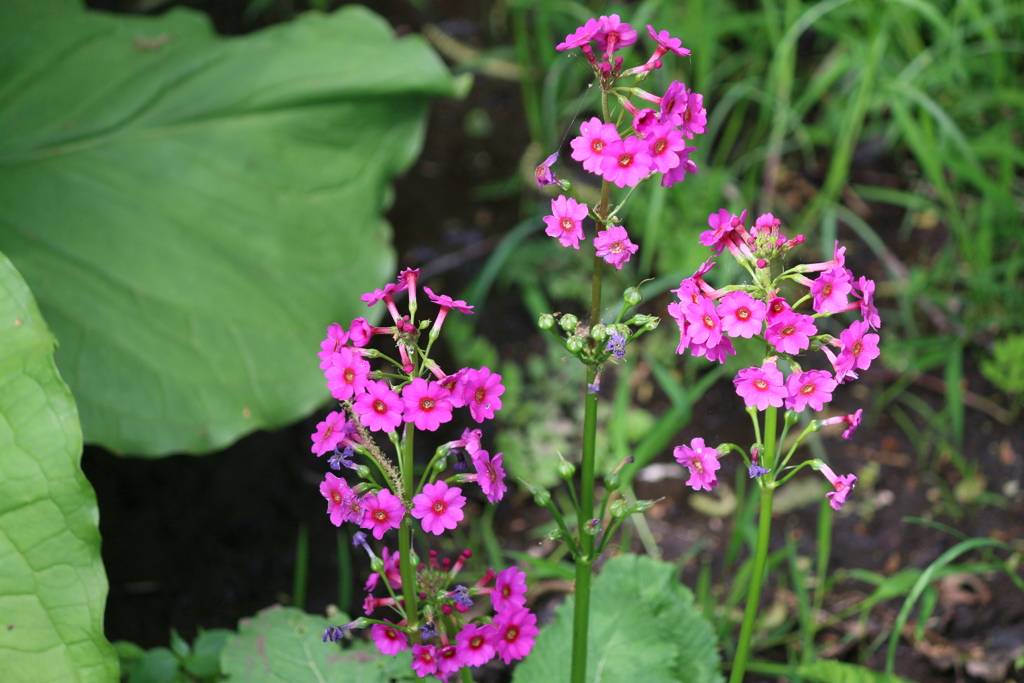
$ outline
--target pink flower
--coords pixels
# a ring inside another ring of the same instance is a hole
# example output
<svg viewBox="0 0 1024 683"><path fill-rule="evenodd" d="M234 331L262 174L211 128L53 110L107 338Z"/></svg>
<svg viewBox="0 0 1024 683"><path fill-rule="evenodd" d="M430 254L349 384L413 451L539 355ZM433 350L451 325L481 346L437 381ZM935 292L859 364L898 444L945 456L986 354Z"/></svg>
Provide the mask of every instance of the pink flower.
<svg viewBox="0 0 1024 683"><path fill-rule="evenodd" d="M573 150L571 156L574 160L583 162L583 169L596 174L601 174L602 163L606 154L606 149L612 144L621 142L621 138L616 129L615 125L610 123L604 124L596 116L580 125L581 136L574 139L570 143Z"/></svg>
<svg viewBox="0 0 1024 683"><path fill-rule="evenodd" d="M684 83L677 81L673 81L669 86L661 100L660 106L661 112L660 118L661 122L676 126L680 125L681 121L689 102L688 91Z"/></svg>
<svg viewBox="0 0 1024 683"><path fill-rule="evenodd" d="M462 668L463 664L458 655L457 650L455 645L447 645L439 649L436 654L438 666L438 676L443 680L447 680L447 675L455 672Z"/></svg>
<svg viewBox="0 0 1024 683"><path fill-rule="evenodd" d="M387 547L382 548L381 558L383 565L382 572L385 579L391 587L396 589L401 587L402 583L399 564L400 556L398 551L391 552ZM381 577L381 573L374 572L370 574L364 587L367 592L373 591ZM363 518L360 513L360 520Z"/></svg>
<svg viewBox="0 0 1024 683"><path fill-rule="evenodd" d="M558 151L549 156L546 160L536 167L535 172L535 179L539 187L542 187L558 183L557 178L550 167L557 161Z"/></svg>
<svg viewBox="0 0 1024 683"><path fill-rule="evenodd" d="M445 481L439 481L433 484L426 484L423 488L423 492L413 498L413 505L412 516L421 520L422 527L426 532L440 535L445 530L455 529L458 523L464 516L462 509L466 502L466 498L461 495L461 489L457 487L449 487Z"/></svg>
<svg viewBox="0 0 1024 683"><path fill-rule="evenodd" d="M723 332L735 337L751 338L761 332L763 322L767 313L767 308L766 304L741 291L733 291L725 295L720 301L717 311L721 318Z"/></svg>
<svg viewBox="0 0 1024 683"><path fill-rule="evenodd" d="M491 600L495 610L499 613L524 607L526 603L525 595L528 589L526 582L526 573L513 566L498 573L494 589L491 595Z"/></svg>
<svg viewBox="0 0 1024 683"><path fill-rule="evenodd" d="M360 317L353 320L349 330L349 338L353 345L357 347L365 347L370 341L373 334L373 329L365 319Z"/></svg>
<svg viewBox="0 0 1024 683"><path fill-rule="evenodd" d="M858 409L855 413L843 416L845 421L850 425L841 435L843 439L850 440L857 427L862 423L862 409Z"/></svg>
<svg viewBox="0 0 1024 683"><path fill-rule="evenodd" d="M812 281L810 289L813 299L813 307L816 313L838 313L848 304L848 297L853 287L848 271L844 268L836 267L823 272L819 277Z"/></svg>
<svg viewBox="0 0 1024 683"><path fill-rule="evenodd" d="M374 624L371 630L371 635L378 649L385 655L394 656L400 652L409 649L408 639L405 633L399 631L396 627L382 624Z"/></svg>
<svg viewBox="0 0 1024 683"><path fill-rule="evenodd" d="M622 22L617 14L602 16L598 19L600 23L600 29L593 37L598 50L604 52L609 55L618 49L632 45L637 41L637 32L631 28L629 24Z"/></svg>
<svg viewBox="0 0 1024 683"><path fill-rule="evenodd" d="M610 144L604 153L600 173L604 179L615 184L619 188L635 186L650 174L653 161L649 153L648 145L640 138L636 136L629 136L623 140Z"/></svg>
<svg viewBox="0 0 1024 683"><path fill-rule="evenodd" d="M394 283L387 283L383 289L375 289L373 292L361 295L361 300L367 303L367 307L371 307L382 299L397 324L401 317L393 300L393 293L404 290L405 286Z"/></svg>
<svg viewBox="0 0 1024 683"><path fill-rule="evenodd" d="M389 385L383 381L368 381L366 388L366 392L358 395L352 407L353 411L360 415L361 421L369 430L391 432L395 430L402 421L403 403L397 393L390 389Z"/></svg>
<svg viewBox="0 0 1024 683"><path fill-rule="evenodd" d="M506 664L510 664L512 660L521 659L528 655L534 646L534 640L539 632L536 626L536 615L524 608L506 610L498 613L494 618L494 626L497 630L496 647L498 655Z"/></svg>
<svg viewBox="0 0 1024 683"><path fill-rule="evenodd" d="M347 421L344 413L335 411L328 414L323 422L318 423L316 432L312 436L313 444L310 451L320 457L325 453L333 450L347 435L345 428Z"/></svg>
<svg viewBox="0 0 1024 683"><path fill-rule="evenodd" d="M436 295L429 287L425 286L423 288L432 302L442 308L443 311L446 312L453 309L465 314L473 314L473 306L462 300L455 300L447 295Z"/></svg>
<svg viewBox="0 0 1024 683"><path fill-rule="evenodd" d="M681 162L678 152L682 152L686 149L686 145L682 138L682 133L674 127L669 125L656 125L643 137L648 146L649 153L652 159L652 164L658 172L665 173L678 166Z"/></svg>
<svg viewBox="0 0 1024 683"><path fill-rule="evenodd" d="M851 474L845 475L836 475L833 470L823 463L819 462L813 466L820 471L832 485L835 490L826 494L826 498L830 500L830 506L837 511L841 510L843 505L847 500L857 480L856 476Z"/></svg>
<svg viewBox="0 0 1024 683"><path fill-rule="evenodd" d="M696 490L703 489L709 491L718 484L717 477L715 473L721 467L716 450L705 446L703 438L693 438L690 447L683 445L674 448L674 457L678 462L689 469L691 475L686 484Z"/></svg>
<svg viewBox="0 0 1024 683"><path fill-rule="evenodd" d="M464 405L468 405L473 419L479 423L483 423L485 419L493 419L495 411L501 409L502 403L499 397L504 393L505 388L501 383L501 375L492 372L485 366L478 370L468 369L465 375L465 388L462 395Z"/></svg>
<svg viewBox="0 0 1024 683"><path fill-rule="evenodd" d="M840 335L842 350L837 361L845 366L849 365L851 370L865 370L869 368L872 360L881 355L878 347L879 335L874 333L868 333L868 323L863 321L855 321L848 329L843 331Z"/></svg>
<svg viewBox="0 0 1024 683"><path fill-rule="evenodd" d="M412 646L412 659L411 666L419 678L424 678L429 675L436 674L438 670L436 654L436 648L432 645L426 645L416 644Z"/></svg>
<svg viewBox="0 0 1024 683"><path fill-rule="evenodd" d="M696 344L702 344L708 347L713 347L717 345L722 337L721 321L715 307L715 303L706 297L701 297L698 303L686 305L684 309L685 318L690 324L688 330L692 342Z"/></svg>
<svg viewBox="0 0 1024 683"><path fill-rule="evenodd" d="M818 333L812 317L791 312L779 315L773 323L766 330L765 339L783 353L794 354L809 348L810 337Z"/></svg>
<svg viewBox="0 0 1024 683"><path fill-rule="evenodd" d="M326 370L331 364L333 355L339 352L347 342L349 335L338 323L333 323L327 327L327 336L325 340L321 342L321 350L317 355L321 359L320 368Z"/></svg>
<svg viewBox="0 0 1024 683"><path fill-rule="evenodd" d="M729 338L723 336L717 344L713 346L709 346L695 343L690 345L691 354L695 357L705 356L710 361L716 361L720 363L724 363L728 356L737 354Z"/></svg>
<svg viewBox="0 0 1024 683"><path fill-rule="evenodd" d="M720 254L723 248L727 246L728 235L736 229L744 220L746 214L745 210L739 218L723 208L708 216L708 224L712 229L701 233L699 239L700 243L711 248L714 254Z"/></svg>
<svg viewBox="0 0 1024 683"><path fill-rule="evenodd" d="M587 45L601 27L600 23L597 19L591 18L587 20L584 26L577 28L576 32L567 36L564 42L556 46L556 50L563 51Z"/></svg>
<svg viewBox="0 0 1024 683"><path fill-rule="evenodd" d="M429 382L422 378L416 378L402 389L402 397L404 404L404 413L403 418L405 422L413 422L418 430L436 431L442 423L450 422L452 418L452 408L449 391L436 382Z"/></svg>
<svg viewBox="0 0 1024 683"><path fill-rule="evenodd" d="M657 42L658 46L656 53L655 59L670 51L681 57L690 55L690 50L681 46L681 40L670 36L669 32L665 30L655 33L653 26L647 25L646 27L651 38Z"/></svg>
<svg viewBox="0 0 1024 683"><path fill-rule="evenodd" d="M487 451L478 450L470 455L477 473L477 481L490 503L494 504L501 500L508 489L504 481L505 473L502 466L502 453L497 453L491 459Z"/></svg>
<svg viewBox="0 0 1024 683"><path fill-rule="evenodd" d="M404 517L406 510L400 498L387 489L381 489L376 495L370 494L363 497L362 504L364 511L361 527L371 530L374 537L379 540L389 528L399 528Z"/></svg>
<svg viewBox="0 0 1024 683"><path fill-rule="evenodd" d="M767 361L759 368L749 368L739 371L733 381L738 395L743 398L747 407L756 406L761 411L766 410L768 406L781 407L787 395L784 385L783 376L774 362Z"/></svg>
<svg viewBox="0 0 1024 683"><path fill-rule="evenodd" d="M606 230L600 231L594 241L596 256L603 258L605 262L615 266L617 270L621 269L623 264L629 261L632 254L638 252L638 246L630 241L628 234L622 226L611 226Z"/></svg>
<svg viewBox="0 0 1024 683"><path fill-rule="evenodd" d="M705 132L707 123L706 110L703 106L703 96L700 94L688 92L686 96L688 101L687 106L681 117L680 125L682 134L689 139L693 139L694 134L700 134Z"/></svg>
<svg viewBox="0 0 1024 683"><path fill-rule="evenodd" d="M689 173L696 174L699 170L697 164L693 161L689 159L689 154L696 150L696 147L685 147L679 154L680 160L680 164L664 174L661 182L661 186L666 187L671 187L677 182L682 182Z"/></svg>
<svg viewBox="0 0 1024 683"><path fill-rule="evenodd" d="M456 649L461 660L468 666L481 666L492 659L495 654L495 641L497 634L496 628L490 624L486 624L479 626L467 622L456 637L457 644Z"/></svg>
<svg viewBox="0 0 1024 683"><path fill-rule="evenodd" d="M579 249L579 241L585 237L582 227L582 220L586 218L588 214L587 206L578 203L574 199L560 196L551 201L552 215L544 217L544 221L547 225L546 234L552 237L557 237L562 246Z"/></svg>
<svg viewBox="0 0 1024 683"><path fill-rule="evenodd" d="M354 349L344 346L339 353L334 354L332 361L332 366L326 369L327 388L331 391L332 397L340 401L348 400L365 390L369 377L370 367L368 362Z"/></svg>
<svg viewBox="0 0 1024 683"><path fill-rule="evenodd" d="M359 499L344 479L339 478L328 472L325 479L320 485L320 492L328 501L328 512L332 524L339 527L345 521L358 521L362 517Z"/></svg>
<svg viewBox="0 0 1024 683"><path fill-rule="evenodd" d="M792 311L792 307L782 297L775 297L768 302L767 319L769 325L773 324L778 321L780 317Z"/></svg>
<svg viewBox="0 0 1024 683"><path fill-rule="evenodd" d="M878 311L873 302L873 297L875 289L875 283L871 280L862 276L858 281L857 288L860 292L862 297L860 307L861 315L864 320L872 329L877 330L880 328L881 322Z"/></svg>
<svg viewBox="0 0 1024 683"><path fill-rule="evenodd" d="M814 410L819 411L823 409L823 404L832 400L832 392L836 388L837 384L830 373L820 370L810 370L805 372L794 373L787 379L786 386L788 393L786 400L786 408L801 412L808 404Z"/></svg>
<svg viewBox="0 0 1024 683"><path fill-rule="evenodd" d="M482 450L481 442L482 436L482 431L478 429L472 430L466 428L460 439L450 443L450 448L464 448L472 458L478 451Z"/></svg>
<svg viewBox="0 0 1024 683"><path fill-rule="evenodd" d="M636 133L645 136L659 124L657 112L649 108L645 108L637 112L633 120L633 128Z"/></svg>

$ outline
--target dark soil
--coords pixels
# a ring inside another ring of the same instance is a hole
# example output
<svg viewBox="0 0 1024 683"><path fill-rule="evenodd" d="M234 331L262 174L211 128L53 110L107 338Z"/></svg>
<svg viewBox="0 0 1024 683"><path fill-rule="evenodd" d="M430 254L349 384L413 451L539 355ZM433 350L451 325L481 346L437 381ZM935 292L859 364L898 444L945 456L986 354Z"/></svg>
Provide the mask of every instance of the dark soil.
<svg viewBox="0 0 1024 683"><path fill-rule="evenodd" d="M236 627L238 620L276 602L291 603L299 526L308 527L310 564L306 609L316 613L339 601L337 549L347 538L327 522L317 486L325 468L309 452L309 436L324 412L277 432L252 434L225 451L203 457L175 456L152 461L115 456L95 447L86 447L82 465L99 498L104 560L110 581L105 628L110 640L127 639L146 647L167 645L171 627L190 639L198 628ZM880 465L878 481L858 489L848 510L835 516L830 566L891 574L905 567L925 567L959 540L943 531L903 521L909 515L948 523L970 537L990 537L1020 545L1024 535L1024 497L1012 487L1024 479L1024 424L1005 425L969 408L964 454L974 463L1002 504L957 504L952 492L961 475L947 460L921 456L887 413L872 414L850 442L829 438L826 443L837 470L858 473L868 461ZM432 286L454 295L473 278L499 237L520 221L520 198L474 199L474 188L513 177L528 141L517 83L480 76L467 99L434 103L423 156L396 185L396 202L389 213L402 266L421 267ZM986 661L997 663L1024 641L1024 595L1001 574L986 574L947 581L925 645L901 641L896 672L915 682L985 681L969 674L959 662L984 650ZM690 492L678 478L636 484L639 497L663 500L651 510L648 521L666 560L686 558L681 579L694 588L702 562L710 561L721 589L731 580L723 565L731 522L699 515L688 503ZM399 31L418 30L426 22L437 23L464 42L482 47L494 41L476 3L432 2L424 12L402 2L366 3L389 18ZM750 423L729 383L722 383L707 394L676 444L700 435L709 441L751 442ZM514 295L500 293L489 300L479 327L507 354L519 357L533 342L534 324ZM877 605L858 634L855 618L821 632L818 642L835 644L833 656L852 662L864 657L871 642L891 626L901 601ZM548 517L521 494L508 496L497 513L496 529L503 548L537 548L528 531ZM794 539L801 555L813 558L817 505L780 516L774 524L774 548ZM221 32L239 33L282 18L279 8L251 23L241 19L247 0L194 0L186 4L209 11ZM858 394L839 394L843 408L867 407L892 379L881 371L866 373ZM826 599L825 611L838 611L870 590L869 585L851 580L839 582ZM350 613L359 613L360 584L368 572L364 555L352 554L355 565ZM763 605L791 600L791 587L773 582ZM491 134L467 135L467 115L490 121ZM968 388L981 394L992 390L975 370L968 373ZM883 666L885 644L866 659L876 670ZM91 0L93 6L122 10L131 3ZM942 396L917 387L910 389L937 406ZM786 652L780 647L759 656L785 662ZM727 465L720 480L734 482L733 465ZM865 262L861 271L877 275L878 266ZM1019 673L988 681L1024 680ZM977 561L980 556L970 553L958 561ZM750 675L748 681L777 680ZM688 554L699 541L703 551ZM893 234L901 217L893 216Z"/></svg>

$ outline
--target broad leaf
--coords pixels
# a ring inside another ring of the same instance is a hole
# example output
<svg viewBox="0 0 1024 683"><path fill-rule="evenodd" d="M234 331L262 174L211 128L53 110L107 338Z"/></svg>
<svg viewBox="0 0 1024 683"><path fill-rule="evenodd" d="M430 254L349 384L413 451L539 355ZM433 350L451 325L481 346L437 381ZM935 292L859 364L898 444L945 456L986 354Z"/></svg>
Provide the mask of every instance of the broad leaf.
<svg viewBox="0 0 1024 683"><path fill-rule="evenodd" d="M692 593L678 581L677 570L673 565L637 555L625 555L608 561L592 585L587 677L588 683L611 683L619 681L643 681L647 683L716 683L722 680L716 638L711 627L695 607ZM515 670L514 683L537 683L568 680L571 665L573 601L571 595L557 611L555 623L542 629L532 653Z"/></svg>
<svg viewBox="0 0 1024 683"><path fill-rule="evenodd" d="M396 658L382 656L374 646L362 643L343 651L338 644L322 642L322 635L327 626L347 621L344 616L331 622L322 617L308 614L296 608L276 606L261 611L255 617L240 621L238 634L229 639L221 654L221 671L228 676L229 681L297 683L313 682L386 683L391 679L387 670L395 664ZM408 653L404 653L405 668L408 672Z"/></svg>
<svg viewBox="0 0 1024 683"><path fill-rule="evenodd" d="M389 228L380 216L388 202L388 180L412 162L420 148L428 98L451 92L451 77L432 49L418 35L396 40L387 22L361 7L347 7L330 15L314 13L243 38L217 38L202 14L179 8L157 18L87 12L74 0L6 0L0 4L0 244L30 284L60 344L56 361L77 399L86 439L117 451L148 455L214 450L255 429L281 425L307 414L328 397L315 355L326 325L367 313L358 295L395 278Z"/></svg>
<svg viewBox="0 0 1024 683"><path fill-rule="evenodd" d="M883 672L875 671L859 665L829 660L819 660L807 665L803 665L795 669L801 679L818 683L909 683L907 680L894 675L890 676Z"/></svg>
<svg viewBox="0 0 1024 683"><path fill-rule="evenodd" d="M7 258L0 254L0 663L2 680L27 683L109 681L117 678L117 660L114 649L103 637L103 614L108 585L99 552L98 512L94 493L79 465L83 442L74 400L53 364L54 341L24 281Z"/></svg>

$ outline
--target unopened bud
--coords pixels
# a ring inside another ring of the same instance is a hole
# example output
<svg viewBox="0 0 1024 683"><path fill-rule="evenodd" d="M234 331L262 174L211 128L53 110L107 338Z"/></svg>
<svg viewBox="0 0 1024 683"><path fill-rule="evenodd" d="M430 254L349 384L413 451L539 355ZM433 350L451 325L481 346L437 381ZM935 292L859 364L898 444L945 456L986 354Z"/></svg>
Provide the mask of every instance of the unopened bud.
<svg viewBox="0 0 1024 683"><path fill-rule="evenodd" d="M546 540L558 542L561 539L563 535L561 530L556 528L547 534L545 537Z"/></svg>
<svg viewBox="0 0 1024 683"><path fill-rule="evenodd" d="M799 414L794 410L790 409L785 411L784 416L786 426L791 426L799 421Z"/></svg>
<svg viewBox="0 0 1024 683"><path fill-rule="evenodd" d="M375 557L371 560L371 564L370 566L372 571L379 574L383 573L384 569L384 562L380 557Z"/></svg>
<svg viewBox="0 0 1024 683"><path fill-rule="evenodd" d="M585 343L582 337L574 335L567 339L566 343L569 350L575 354L579 353L584 347Z"/></svg>
<svg viewBox="0 0 1024 683"><path fill-rule="evenodd" d="M540 315L538 319L538 327L543 330L550 330L554 326L555 322L554 317L550 314L545 313Z"/></svg>
<svg viewBox="0 0 1024 683"><path fill-rule="evenodd" d="M548 505L550 503L551 497L550 493L544 488L536 488L534 491L534 499L536 504L543 507Z"/></svg>
<svg viewBox="0 0 1024 683"><path fill-rule="evenodd" d="M591 331L591 337L600 343L605 342L608 336L608 328L602 324L598 324L593 327Z"/></svg>
<svg viewBox="0 0 1024 683"><path fill-rule="evenodd" d="M656 501L646 500L638 500L631 506L630 511L632 513L642 513L649 509L653 506Z"/></svg>
<svg viewBox="0 0 1024 683"><path fill-rule="evenodd" d="M583 525L583 532L591 536L595 536L600 533L601 529L601 519L595 518L590 520L590 521Z"/></svg>
<svg viewBox="0 0 1024 683"><path fill-rule="evenodd" d="M560 477L567 481L571 481L573 478L576 470L575 466L571 463L562 459L559 464L557 470Z"/></svg>
<svg viewBox="0 0 1024 683"><path fill-rule="evenodd" d="M618 470L616 470L605 477L604 483L606 488L610 491L617 490L621 485L621 479Z"/></svg>
<svg viewBox="0 0 1024 683"><path fill-rule="evenodd" d="M559 323L563 330L567 332L571 332L576 329L579 322L577 317L571 314L567 314L560 317Z"/></svg>
<svg viewBox="0 0 1024 683"><path fill-rule="evenodd" d="M618 499L611 504L610 509L611 515L617 519L622 519L629 515L629 507L624 500Z"/></svg>
<svg viewBox="0 0 1024 683"><path fill-rule="evenodd" d="M434 464L436 472L440 473L447 469L448 465L446 457L442 457L437 459Z"/></svg>
<svg viewBox="0 0 1024 683"><path fill-rule="evenodd" d="M359 464L355 464L352 469L356 472L357 476L363 479L370 479L371 474L369 469L367 466Z"/></svg>
<svg viewBox="0 0 1024 683"><path fill-rule="evenodd" d="M630 287L625 290L623 296L624 301L630 306L635 306L641 303L643 299L639 289L635 287Z"/></svg>

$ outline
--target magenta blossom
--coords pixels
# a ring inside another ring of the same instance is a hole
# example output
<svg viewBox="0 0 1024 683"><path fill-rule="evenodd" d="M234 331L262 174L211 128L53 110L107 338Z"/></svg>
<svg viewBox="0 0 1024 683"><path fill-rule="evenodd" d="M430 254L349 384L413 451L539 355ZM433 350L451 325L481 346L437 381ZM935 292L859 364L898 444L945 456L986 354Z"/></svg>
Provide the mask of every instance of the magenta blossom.
<svg viewBox="0 0 1024 683"><path fill-rule="evenodd" d="M495 654L495 643L497 631L492 624L477 625L472 623L466 623L456 637L457 643L456 647L459 658L468 666L481 666L492 659Z"/></svg>
<svg viewBox="0 0 1024 683"><path fill-rule="evenodd" d="M863 321L855 321L848 329L843 331L840 335L842 350L837 361L844 366L849 366L853 370L865 370L869 368L872 360L881 355L878 345L879 335L874 333L868 333L868 323Z"/></svg>
<svg viewBox="0 0 1024 683"><path fill-rule="evenodd" d="M381 554L381 559L383 563L382 573L374 572L368 576L364 589L368 592L373 591L380 579L382 575L391 587L395 589L400 588L402 584L400 569L400 555L398 551L391 552L387 547L383 547Z"/></svg>
<svg viewBox="0 0 1024 683"><path fill-rule="evenodd" d="M333 355L331 366L326 369L325 374L328 389L336 400L342 401L347 400L364 391L369 380L370 365L360 353L349 347L343 347L340 352Z"/></svg>
<svg viewBox="0 0 1024 683"><path fill-rule="evenodd" d="M813 307L816 313L837 313L844 309L848 302L848 296L853 288L849 273L845 268L835 267L824 272L811 283L810 291L813 297Z"/></svg>
<svg viewBox="0 0 1024 683"><path fill-rule="evenodd" d="M716 450L705 446L703 438L693 438L689 447L682 445L674 448L674 457L678 462L689 469L691 475L686 484L696 490L703 489L709 491L718 484L717 477L715 473L721 467Z"/></svg>
<svg viewBox="0 0 1024 683"><path fill-rule="evenodd" d="M478 452L482 450L481 442L482 436L482 431L478 429L472 430L466 428L459 440L454 441L449 444L450 448L464 448L468 454L472 457Z"/></svg>
<svg viewBox="0 0 1024 683"><path fill-rule="evenodd" d="M826 497L830 502L830 506L837 511L841 510L843 505L847 500L857 480L856 476L851 474L845 475L836 475L832 469L820 461L815 461L814 468L819 470L833 486L834 491L826 493Z"/></svg>
<svg viewBox="0 0 1024 683"><path fill-rule="evenodd" d="M505 473L502 466L502 453L497 453L491 458L486 450L478 450L471 455L477 474L477 481L490 503L494 504L501 500L508 489L504 481Z"/></svg>
<svg viewBox="0 0 1024 683"><path fill-rule="evenodd" d="M733 291L725 295L720 301L717 311L721 319L723 332L731 336L736 337L751 338L761 332L763 322L767 313L767 308L766 304L741 291Z"/></svg>
<svg viewBox="0 0 1024 683"><path fill-rule="evenodd" d="M628 234L622 226L609 226L608 230L600 231L594 241L596 255L607 263L613 265L617 270L621 270L623 264L629 261L632 254L638 252L638 246L630 241Z"/></svg>
<svg viewBox="0 0 1024 683"><path fill-rule="evenodd" d="M462 509L466 502L466 498L462 496L460 487L449 487L447 483L442 480L432 484L426 484L423 488L423 492L415 496L412 501L413 505L412 516L421 520L422 530L439 536L445 530L455 529L459 521L463 520L464 514Z"/></svg>
<svg viewBox="0 0 1024 683"><path fill-rule="evenodd" d="M567 36L564 42L557 45L555 50L562 51L568 50L587 45L601 27L600 23L597 19L591 18L587 20L584 26L578 28L574 33Z"/></svg>
<svg viewBox="0 0 1024 683"><path fill-rule="evenodd" d="M601 122L596 116L580 125L581 136L574 139L570 143L573 150L571 156L574 160L583 162L583 169L596 174L601 174L602 163L606 155L606 149L613 144L621 142L621 138L614 124Z"/></svg>
<svg viewBox="0 0 1024 683"><path fill-rule="evenodd" d="M328 414L323 422L318 423L316 432L312 436L313 443L311 452L320 457L325 453L331 451L346 437L347 433L345 428L347 421L345 413L335 411Z"/></svg>
<svg viewBox="0 0 1024 683"><path fill-rule="evenodd" d="M713 347L719 343L722 337L722 330L721 321L713 301L706 297L701 297L698 303L689 304L684 307L684 315L689 325L688 330L690 338L693 343Z"/></svg>
<svg viewBox="0 0 1024 683"><path fill-rule="evenodd" d="M786 386L788 393L786 400L786 408L800 412L808 405L814 410L819 411L823 409L823 404L832 400L832 393L838 384L827 371L817 370L810 370L805 372L794 373L787 379Z"/></svg>
<svg viewBox="0 0 1024 683"><path fill-rule="evenodd" d="M498 573L494 589L491 593L491 600L495 610L499 613L524 607L526 603L525 595L527 591L526 573L513 566Z"/></svg>
<svg viewBox="0 0 1024 683"><path fill-rule="evenodd" d="M696 174L699 170L697 164L693 161L689 159L689 154L696 150L696 147L685 147L679 154L680 160L680 164L664 174L661 183L662 187L671 187L677 182L682 182L685 178L687 174Z"/></svg>
<svg viewBox="0 0 1024 683"><path fill-rule="evenodd" d="M384 381L369 381L366 387L366 392L358 395L351 409L360 416L360 420L370 431L379 431L392 432L402 423L403 401Z"/></svg>
<svg viewBox="0 0 1024 683"><path fill-rule="evenodd" d="M645 137L659 124L657 112L649 108L636 111L633 121L633 128L635 132Z"/></svg>
<svg viewBox="0 0 1024 683"><path fill-rule="evenodd" d="M328 472L325 479L320 485L320 491L328 503L328 512L332 524L339 527L344 522L349 521L358 522L362 517L360 502L357 496L344 479L339 478Z"/></svg>
<svg viewBox="0 0 1024 683"><path fill-rule="evenodd" d="M608 146L604 153L600 173L604 179L615 184L618 188L634 187L651 173L653 161L649 153L649 146L642 139L636 136L630 136Z"/></svg>
<svg viewBox="0 0 1024 683"><path fill-rule="evenodd" d="M857 427L861 424L863 411L862 409L859 409L851 414L843 415L830 418L820 421L820 426L822 427L834 424L845 424L849 425L842 434L842 438L849 440L852 436Z"/></svg>
<svg viewBox="0 0 1024 683"><path fill-rule="evenodd" d="M680 164L681 160L678 153L683 152L686 148L686 144L682 138L682 133L674 127L669 125L655 125L644 136L644 140L649 144L648 151L655 169L661 173L666 173Z"/></svg>
<svg viewBox="0 0 1024 683"><path fill-rule="evenodd" d="M543 218L547 226L545 231L547 235L557 238L562 246L579 249L579 241L585 237L582 227L582 220L588 216L588 210L586 205L580 204L573 199L563 196L559 196L551 201L552 215Z"/></svg>
<svg viewBox="0 0 1024 683"><path fill-rule="evenodd" d="M406 510L400 498L387 489L382 489L375 494L369 494L363 497L362 502L364 513L360 526L370 530L376 539L381 539L387 530L393 528L399 528L405 515Z"/></svg>
<svg viewBox="0 0 1024 683"><path fill-rule="evenodd" d="M688 91L684 83L677 81L673 81L666 90L665 94L661 99L660 105L661 109L660 122L674 126L679 126L688 104Z"/></svg>
<svg viewBox="0 0 1024 683"><path fill-rule="evenodd" d="M374 624L371 630L371 634L373 641L383 654L391 656L395 656L400 652L409 649L408 637L394 626L381 624Z"/></svg>
<svg viewBox="0 0 1024 683"><path fill-rule="evenodd" d="M422 378L416 378L402 389L402 397L404 404L404 413L403 418L405 422L413 422L418 430L436 431L442 423L450 422L452 418L452 408L449 391L436 382L429 382Z"/></svg>
<svg viewBox="0 0 1024 683"><path fill-rule="evenodd" d="M426 645L416 644L412 646L412 659L411 666L419 678L423 678L433 674L437 674L438 670L436 648L432 645Z"/></svg>
<svg viewBox="0 0 1024 683"><path fill-rule="evenodd" d="M463 664L458 656L456 646L454 645L446 645L437 650L436 656L438 668L437 676L443 680L447 679L448 676L462 668Z"/></svg>
<svg viewBox="0 0 1024 683"><path fill-rule="evenodd" d="M373 329L365 319L360 316L352 321L349 331L349 339L355 347L364 347L370 342L371 338L374 333Z"/></svg>
<svg viewBox="0 0 1024 683"><path fill-rule="evenodd" d="M861 295L860 311L863 319L872 329L876 330L880 329L881 323L880 317L877 309L874 305L873 299L875 288L875 283L866 277L861 276L857 283L857 288Z"/></svg>
<svg viewBox="0 0 1024 683"><path fill-rule="evenodd" d="M633 45L637 40L637 32L631 28L629 24L620 21L619 15L613 14L609 16L603 16L599 17L600 28L593 38L599 51L604 52L608 55L621 48Z"/></svg>
<svg viewBox="0 0 1024 683"><path fill-rule="evenodd" d="M707 123L706 110L703 106L703 95L687 91L686 95L687 101L687 105L681 116L681 120L678 125L680 125L682 134L689 139L693 139L694 134L701 134L705 132Z"/></svg>
<svg viewBox="0 0 1024 683"><path fill-rule="evenodd" d="M317 355L321 359L320 368L326 370L332 363L332 357L342 349L348 340L349 334L337 323L333 323L327 327L327 338L321 342L321 350Z"/></svg>
<svg viewBox="0 0 1024 683"><path fill-rule="evenodd" d="M767 361L759 368L748 368L739 371L733 381L738 395L743 398L747 407L757 406L758 410L765 411L768 406L781 407L787 395L782 374L773 361Z"/></svg>
<svg viewBox="0 0 1024 683"><path fill-rule="evenodd" d="M471 417L479 423L483 423L485 419L494 419L494 412L501 409L502 403L499 397L504 393L505 388L501 383L501 375L492 372L485 366L478 370L468 369L465 376L465 387L462 395L463 405L469 405Z"/></svg>
<svg viewBox="0 0 1024 683"><path fill-rule="evenodd" d="M782 317L792 311L792 308L788 302L781 297L775 297L768 302L767 315L767 321L769 325L773 324L779 320L781 315Z"/></svg>
<svg viewBox="0 0 1024 683"><path fill-rule="evenodd" d="M497 631L496 642L496 649L499 657L508 665L514 660L521 659L528 655L534 646L534 640L539 632L536 626L536 615L524 608L506 610L498 613L494 618L494 625Z"/></svg>
<svg viewBox="0 0 1024 683"><path fill-rule="evenodd" d="M794 354L809 348L811 336L817 334L817 329L811 316L803 315L791 311L776 317L775 321L767 327L764 338L782 353Z"/></svg>
<svg viewBox="0 0 1024 683"><path fill-rule="evenodd" d="M536 167L535 172L535 178L539 187L560 183L550 167L557 161L558 155L557 151L546 159L546 160Z"/></svg>
<svg viewBox="0 0 1024 683"><path fill-rule="evenodd" d="M647 25L646 27L650 36L657 44L655 51L646 64L644 70L649 70L652 68L660 68L661 64L660 58L669 51L681 57L690 55L690 50L681 46L681 39L676 38L672 38L666 29L656 33L652 25Z"/></svg>
<svg viewBox="0 0 1024 683"><path fill-rule="evenodd" d="M724 363L729 355L736 355L736 351L728 337L723 336L718 343L713 346L694 343L690 345L691 354L695 357L705 356L710 361L715 361L720 363Z"/></svg>
<svg viewBox="0 0 1024 683"><path fill-rule="evenodd" d="M715 213L709 214L708 223L712 230L702 232L699 238L700 243L711 248L714 254L719 254L728 245L728 235L744 222L746 215L745 209L739 218L722 207Z"/></svg>

